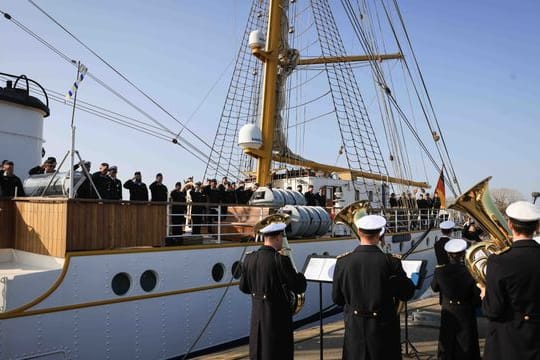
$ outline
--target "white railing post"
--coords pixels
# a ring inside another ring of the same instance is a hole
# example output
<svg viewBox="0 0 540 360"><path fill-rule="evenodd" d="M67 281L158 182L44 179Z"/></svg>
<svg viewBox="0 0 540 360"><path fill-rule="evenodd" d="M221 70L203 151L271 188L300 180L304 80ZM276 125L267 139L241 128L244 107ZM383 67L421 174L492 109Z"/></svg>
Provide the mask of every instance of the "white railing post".
<svg viewBox="0 0 540 360"><path fill-rule="evenodd" d="M221 205L219 205L217 211L218 215L217 232L217 242L220 243L221 243Z"/></svg>

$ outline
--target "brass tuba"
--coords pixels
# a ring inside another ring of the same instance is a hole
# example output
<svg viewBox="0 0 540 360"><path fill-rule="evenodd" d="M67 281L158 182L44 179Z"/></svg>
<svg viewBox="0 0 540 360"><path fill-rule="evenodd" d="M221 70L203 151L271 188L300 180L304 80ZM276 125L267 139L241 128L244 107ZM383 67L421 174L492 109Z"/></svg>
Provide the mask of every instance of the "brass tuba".
<svg viewBox="0 0 540 360"><path fill-rule="evenodd" d="M336 223L341 223L346 225L353 231L354 235L358 237L358 229L356 226L356 220L368 214L369 208L370 210L369 201L365 200L361 200L352 203L347 206L339 211L335 216L334 221Z"/></svg>
<svg viewBox="0 0 540 360"><path fill-rule="evenodd" d="M288 214L279 213L275 213L265 217L254 225L254 230L256 238L261 229L266 226L272 223L284 223L288 225L291 220ZM290 290L286 289L291 310L294 315L300 312L303 307L305 303L305 293L298 294ZM286 234L283 234L282 248L279 252L283 255L288 256L295 271L297 271L289 244L287 238Z"/></svg>
<svg viewBox="0 0 540 360"><path fill-rule="evenodd" d="M483 241L473 245L467 249L465 257L465 263L469 271L475 280L484 286L486 285L486 269L488 256L492 254L497 254L507 249L512 244L511 237L511 232L504 217L494 203L488 189L488 183L491 178L491 176L483 180L461 195L449 208L458 210L466 213L478 222L481 227L490 234L490 241Z"/></svg>

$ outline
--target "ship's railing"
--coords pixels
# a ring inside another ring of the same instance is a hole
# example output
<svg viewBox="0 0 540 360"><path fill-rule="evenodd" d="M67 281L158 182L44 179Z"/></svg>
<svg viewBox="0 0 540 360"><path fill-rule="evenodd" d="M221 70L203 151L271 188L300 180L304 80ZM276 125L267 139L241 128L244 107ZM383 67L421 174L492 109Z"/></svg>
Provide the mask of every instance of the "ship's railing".
<svg viewBox="0 0 540 360"><path fill-rule="evenodd" d="M203 237L207 237L209 242L219 243L224 240L243 241L254 239L253 225L271 212L271 208L244 205L226 204L214 204L206 203L196 204L174 203L170 202L168 207L167 220L168 244L182 244ZM462 223L461 213L445 209L421 209L399 208L387 208L383 209L372 209L370 213L383 215L387 220L387 233L398 233L427 230L431 226L438 229L440 222L451 219L458 224ZM327 235L344 234L335 230L336 223L331 226ZM331 217L336 213L334 208L326 208ZM175 207L181 211L175 212Z"/></svg>
<svg viewBox="0 0 540 360"><path fill-rule="evenodd" d="M386 218L387 222L386 228L389 233L396 233L426 230L433 225L434 228L438 228L441 222L451 219L458 224L463 224L462 214L459 212L447 209L419 208L386 208L384 209L375 209L371 212L377 214L384 216Z"/></svg>
<svg viewBox="0 0 540 360"><path fill-rule="evenodd" d="M206 238L206 242L211 242L220 243L224 240L235 241L246 241L254 239L253 227L256 223L269 214L272 208L266 207L233 204L211 203L185 203L169 202L167 209L167 232L168 236L166 241L168 245L174 245L183 244L198 240L202 237Z"/></svg>

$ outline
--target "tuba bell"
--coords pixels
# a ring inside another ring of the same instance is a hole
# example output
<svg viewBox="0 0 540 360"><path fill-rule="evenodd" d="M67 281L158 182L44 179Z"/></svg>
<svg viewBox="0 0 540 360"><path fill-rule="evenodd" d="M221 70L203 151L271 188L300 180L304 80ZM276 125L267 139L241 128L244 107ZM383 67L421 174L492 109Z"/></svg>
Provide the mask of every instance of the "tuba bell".
<svg viewBox="0 0 540 360"><path fill-rule="evenodd" d="M361 200L352 203L342 209L335 215L334 222L343 224L349 227L354 234L354 235L358 237L358 229L356 226L356 220L368 214L370 208L369 201L365 200Z"/></svg>
<svg viewBox="0 0 540 360"><path fill-rule="evenodd" d="M461 195L449 208L464 212L473 218L490 236L490 240L477 243L468 248L465 255L465 263L469 271L475 280L484 286L486 285L486 269L488 256L492 254L497 254L507 249L512 244L511 237L511 232L504 217L494 203L488 189L488 183L492 177L490 176L483 180Z"/></svg>
<svg viewBox="0 0 540 360"><path fill-rule="evenodd" d="M262 228L272 223L284 223L288 225L291 220L288 214L279 213L275 213L267 216L262 219L254 225L254 230L256 238ZM305 293L298 294L292 291L287 290L289 304L293 314L294 315L300 312L303 307L305 303ZM283 255L288 256L295 271L297 271L289 244L287 238L286 234L283 234L282 248L279 252Z"/></svg>

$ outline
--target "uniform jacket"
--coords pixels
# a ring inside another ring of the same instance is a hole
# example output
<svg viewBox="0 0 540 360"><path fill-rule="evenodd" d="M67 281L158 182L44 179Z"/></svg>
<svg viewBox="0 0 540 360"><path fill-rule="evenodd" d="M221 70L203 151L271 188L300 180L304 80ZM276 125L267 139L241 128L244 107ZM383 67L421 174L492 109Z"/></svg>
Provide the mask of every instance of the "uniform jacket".
<svg viewBox="0 0 540 360"><path fill-rule="evenodd" d="M131 179L124 183L124 188L128 189L130 193L130 201L148 201L148 190L146 184L142 182L136 182Z"/></svg>
<svg viewBox="0 0 540 360"><path fill-rule="evenodd" d="M501 254L488 257L487 263L486 286L486 295L482 304L483 313L490 319L488 329L484 358L489 360L496 359L518 359L523 360L540 358L540 246L535 240L517 240L509 250Z"/></svg>
<svg viewBox="0 0 540 360"><path fill-rule="evenodd" d="M109 178L111 179L110 186L110 191L111 199L116 200L122 200L122 181L117 178Z"/></svg>
<svg viewBox="0 0 540 360"><path fill-rule="evenodd" d="M0 176L0 196L11 197L15 196L16 191L18 197L22 197L26 196L24 191L22 182L21 182L20 178L15 175L7 175L3 173Z"/></svg>
<svg viewBox="0 0 540 360"><path fill-rule="evenodd" d="M436 268L431 285L433 291L440 292L441 306L441 319L439 335L438 359L480 360L480 355L475 307L481 305L480 291L472 277L463 263L451 263Z"/></svg>
<svg viewBox="0 0 540 360"><path fill-rule="evenodd" d="M338 258L334 272L332 296L335 303L344 306L345 331L343 353L343 359L352 359L356 360L369 359L401 359L400 336L400 326L393 299L408 300L414 295L414 286L411 280L407 278L399 259L384 253L375 245L360 245L353 252Z"/></svg>
<svg viewBox="0 0 540 360"><path fill-rule="evenodd" d="M98 171L92 174L92 180L98 191L102 199L113 199L112 194L112 180L109 176Z"/></svg>
<svg viewBox="0 0 540 360"><path fill-rule="evenodd" d="M168 199L168 190L166 186L161 183L156 182L155 180L149 187L151 192L151 201L167 201Z"/></svg>
<svg viewBox="0 0 540 360"><path fill-rule="evenodd" d="M267 360L284 360L293 359L294 349L292 315L292 311L282 283L285 283L288 289L297 293L303 293L306 288L306 281L304 276L293 269L290 259L286 256L280 255L274 248L267 246L262 246L259 250L247 255L243 267L243 274L240 280L240 291L251 295L252 301L251 323L249 343L250 359Z"/></svg>
<svg viewBox="0 0 540 360"><path fill-rule="evenodd" d="M439 265L445 265L449 263L449 260L447 252L444 249L445 244L450 240L450 238L446 236L442 236L435 242L434 247L436 257L438 266Z"/></svg>

